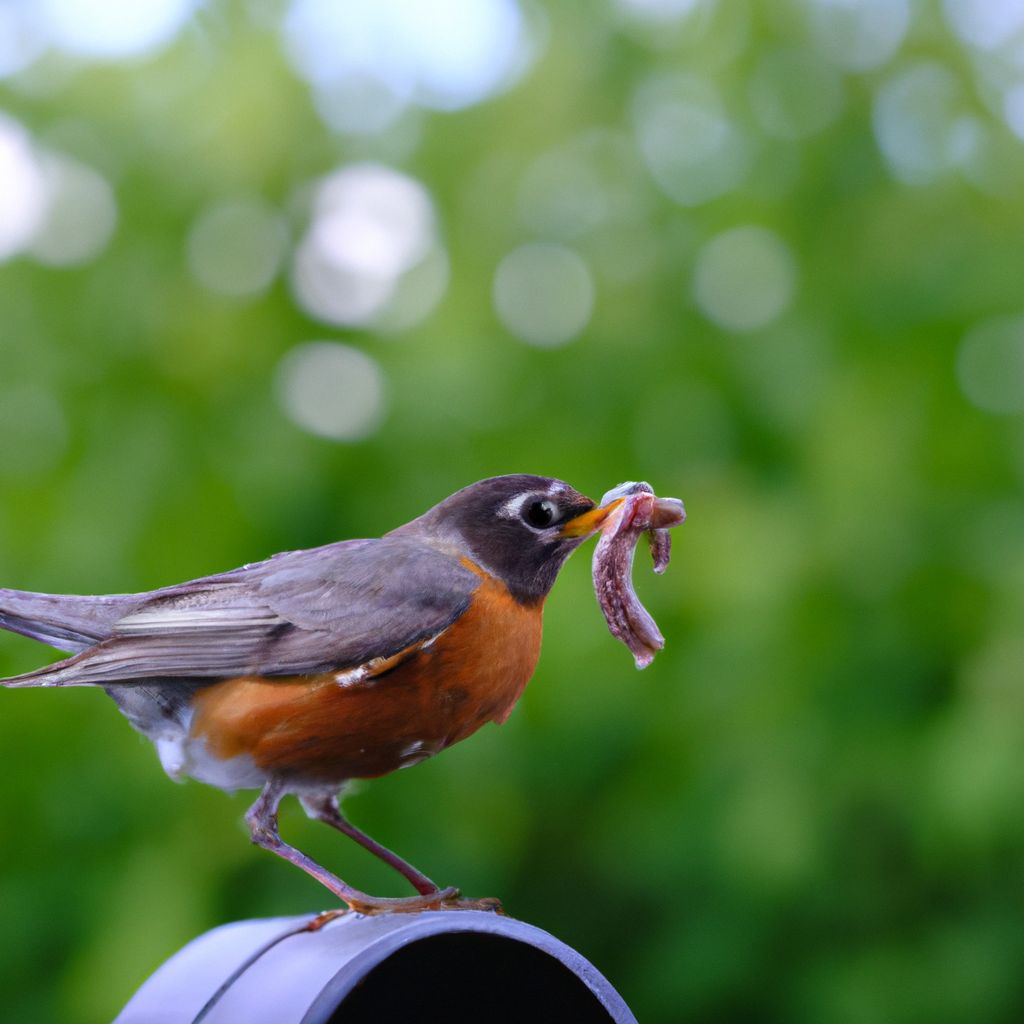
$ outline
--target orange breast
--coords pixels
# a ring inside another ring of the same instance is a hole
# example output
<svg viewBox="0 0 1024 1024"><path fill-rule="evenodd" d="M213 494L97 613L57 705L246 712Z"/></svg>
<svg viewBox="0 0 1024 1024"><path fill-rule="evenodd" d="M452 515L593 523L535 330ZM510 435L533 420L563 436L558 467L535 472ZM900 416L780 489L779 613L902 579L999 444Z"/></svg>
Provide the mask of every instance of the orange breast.
<svg viewBox="0 0 1024 1024"><path fill-rule="evenodd" d="M281 678L235 677L213 685L197 694L191 735L205 740L209 753L224 759L248 753L262 770L281 777L337 782L350 778L378 776L416 762L470 735L488 721L504 722L532 674L540 652L542 606L525 607L512 598L503 585L467 562L483 579L468 610L431 644L410 649L370 668L364 679L332 674Z"/></svg>

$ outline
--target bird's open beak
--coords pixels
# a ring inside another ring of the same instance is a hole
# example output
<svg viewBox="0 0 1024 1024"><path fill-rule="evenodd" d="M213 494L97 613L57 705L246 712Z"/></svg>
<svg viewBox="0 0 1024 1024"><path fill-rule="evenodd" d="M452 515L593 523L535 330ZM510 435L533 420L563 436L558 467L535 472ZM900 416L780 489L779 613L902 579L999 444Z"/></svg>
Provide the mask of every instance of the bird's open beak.
<svg viewBox="0 0 1024 1024"><path fill-rule="evenodd" d="M599 530L609 515L625 501L624 497L619 497L605 505L596 507L565 522L561 527L560 536L568 538L586 538Z"/></svg>

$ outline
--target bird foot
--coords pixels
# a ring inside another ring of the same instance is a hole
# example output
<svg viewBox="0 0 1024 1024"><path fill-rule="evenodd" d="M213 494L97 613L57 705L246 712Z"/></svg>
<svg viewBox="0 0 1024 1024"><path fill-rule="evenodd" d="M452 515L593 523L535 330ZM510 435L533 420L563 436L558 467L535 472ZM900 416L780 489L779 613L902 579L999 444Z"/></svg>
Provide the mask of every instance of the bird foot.
<svg viewBox="0 0 1024 1024"><path fill-rule="evenodd" d="M432 893L403 898L374 897L366 895L346 900L348 908L326 911L313 918L305 928L309 931L317 931L336 918L352 912L367 916L391 913L413 913L425 911L472 910L504 914L501 902L498 898L462 898L458 888L450 887Z"/></svg>
<svg viewBox="0 0 1024 1024"><path fill-rule="evenodd" d="M350 906L353 911L365 915L373 915L385 913L412 913L424 911L477 910L503 914L501 902L495 898L474 899L461 897L460 891L454 887L449 887L434 893L404 898L378 898L374 897L350 901Z"/></svg>
<svg viewBox="0 0 1024 1024"><path fill-rule="evenodd" d="M485 898L460 898L456 897L445 901L438 909L445 910L473 910L493 913L504 916L505 913L500 899L491 897Z"/></svg>
<svg viewBox="0 0 1024 1024"><path fill-rule="evenodd" d="M332 921L349 913L347 908L333 909L335 910L324 911L316 915L306 923L304 930L310 932L316 932Z"/></svg>

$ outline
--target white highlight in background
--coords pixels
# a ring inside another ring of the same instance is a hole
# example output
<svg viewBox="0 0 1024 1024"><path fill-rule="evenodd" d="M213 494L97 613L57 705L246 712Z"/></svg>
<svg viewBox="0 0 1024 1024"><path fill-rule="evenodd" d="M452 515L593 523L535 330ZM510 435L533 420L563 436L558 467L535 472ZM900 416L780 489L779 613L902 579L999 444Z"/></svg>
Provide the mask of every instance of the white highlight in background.
<svg viewBox="0 0 1024 1024"><path fill-rule="evenodd" d="M7 259L20 251L29 243L42 221L45 212L46 196L45 180L28 133L19 123L0 113L0 260Z"/></svg>
<svg viewBox="0 0 1024 1024"><path fill-rule="evenodd" d="M37 12L29 0L5 3L0 0L0 78L15 75L31 65L45 51L46 39Z"/></svg>
<svg viewBox="0 0 1024 1024"><path fill-rule="evenodd" d="M44 154L40 160L45 184L46 198L44 213L27 249L38 262L55 267L79 265L96 257L107 245L113 235L117 220L117 207L112 187L101 175L91 168L62 155Z"/></svg>
<svg viewBox="0 0 1024 1024"><path fill-rule="evenodd" d="M1004 116L1010 128L1020 139L1024 140L1024 83L1020 83L1007 90L1004 96Z"/></svg>
<svg viewBox="0 0 1024 1024"><path fill-rule="evenodd" d="M600 128L587 130L535 158L524 173L518 192L517 205L523 224L531 234L547 239L570 240L594 231L607 224L634 224L642 222L648 212L649 199L645 171L630 135L618 130Z"/></svg>
<svg viewBox="0 0 1024 1024"><path fill-rule="evenodd" d="M315 187L311 223L296 252L292 278L297 300L311 314L330 323L347 326L365 326L386 315L391 303L423 281L413 272L435 255L438 248L435 213L429 194L419 182L384 165L367 163L348 166L321 180ZM438 273L427 274L431 286L424 291L429 301L412 302L419 317L425 316L440 297L447 282L447 261L433 261Z"/></svg>
<svg viewBox="0 0 1024 1024"><path fill-rule="evenodd" d="M51 40L55 46L68 52L87 57L115 59L147 54L170 42L201 0L74 0L37 0L41 19L48 29Z"/></svg>
<svg viewBox="0 0 1024 1024"><path fill-rule="evenodd" d="M958 107L960 99L958 82L946 67L935 62L921 62L901 71L882 85L875 96L873 111L873 129L880 149L894 175L909 184L925 184L935 180L960 160L965 139L959 125Z"/></svg>
<svg viewBox="0 0 1024 1024"><path fill-rule="evenodd" d="M282 408L292 421L306 431L332 440L355 441L371 435L383 419L385 403L385 379L376 361L357 349L335 342L320 341L305 343L293 349L282 360L277 371L277 392Z"/></svg>
<svg viewBox="0 0 1024 1024"><path fill-rule="evenodd" d="M493 299L498 316L508 331L523 341L541 347L555 347L565 344L580 334L589 323L594 301L594 285L586 264L574 251L559 245L544 243L530 243L515 249L503 259L496 271L493 288Z"/></svg>
<svg viewBox="0 0 1024 1024"><path fill-rule="evenodd" d="M254 295L264 291L272 282L279 271L287 239L287 232L282 218L270 204L255 198L236 198L218 203L203 211L189 231L186 248L189 267L193 275L203 286L216 293L232 296Z"/></svg>
<svg viewBox="0 0 1024 1024"><path fill-rule="evenodd" d="M342 131L364 134L385 129L408 103L444 110L458 110L479 102L508 86L529 65L533 52L517 0L309 0L293 0L284 19L284 32L291 59L298 72L313 86L318 109L327 122ZM347 101L356 96L376 97L372 109L353 110Z"/></svg>
<svg viewBox="0 0 1024 1024"><path fill-rule="evenodd" d="M705 316L722 327L734 331L750 331L767 325L783 313L792 300L796 283L795 261L789 248L774 232L759 226L749 225L734 228L720 234L705 244L698 254L694 280L694 292L696 303Z"/></svg>
<svg viewBox="0 0 1024 1024"><path fill-rule="evenodd" d="M894 56L902 44L910 25L911 12L907 0L811 0L811 23L812 35L817 46L826 57L839 66L851 71L866 71L881 66Z"/></svg>
<svg viewBox="0 0 1024 1024"><path fill-rule="evenodd" d="M642 83L633 98L632 117L637 144L650 173L662 190L678 203L688 206L696 205L731 191L746 177L749 161L749 147L734 125L726 116L719 94L709 82L692 75L659 72Z"/></svg>
<svg viewBox="0 0 1024 1024"><path fill-rule="evenodd" d="M1003 414L1024 412L1024 318L1001 317L989 320L977 325L964 337L958 353L956 371L961 389L970 402L984 411Z"/></svg>
<svg viewBox="0 0 1024 1024"><path fill-rule="evenodd" d="M946 20L954 31L965 43L983 49L994 49L1007 42L1024 27L1024 0L944 0L943 7Z"/></svg>

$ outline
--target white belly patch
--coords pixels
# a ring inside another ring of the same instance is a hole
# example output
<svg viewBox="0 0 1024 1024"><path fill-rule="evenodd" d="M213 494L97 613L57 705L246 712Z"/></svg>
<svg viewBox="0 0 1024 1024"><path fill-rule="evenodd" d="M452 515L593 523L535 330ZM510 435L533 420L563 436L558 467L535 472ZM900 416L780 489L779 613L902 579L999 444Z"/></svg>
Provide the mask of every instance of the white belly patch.
<svg viewBox="0 0 1024 1024"><path fill-rule="evenodd" d="M177 781L190 777L229 792L241 789L261 788L268 778L247 753L224 760L215 756L209 751L205 738L190 736L193 714L192 707L183 703L175 709L177 714L169 714L146 687L119 692L115 698L120 709L134 728L154 743L161 765L170 778Z"/></svg>
<svg viewBox="0 0 1024 1024"><path fill-rule="evenodd" d="M261 788L267 781L267 775L256 765L250 754L240 754L227 759L218 758L210 753L205 738L187 737L180 746L185 756L185 773L194 779L232 793L240 789Z"/></svg>
<svg viewBox="0 0 1024 1024"><path fill-rule="evenodd" d="M188 731L192 715L188 715L189 720L173 731L150 737L154 742L161 765L169 777L175 781L182 781L186 776L232 793L241 789L261 788L267 782L267 776L255 763L251 755L243 754L226 759L219 758L210 753L205 738L191 736Z"/></svg>

